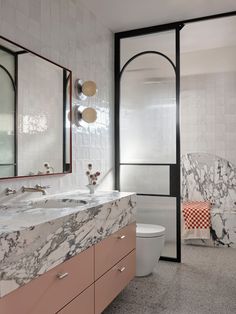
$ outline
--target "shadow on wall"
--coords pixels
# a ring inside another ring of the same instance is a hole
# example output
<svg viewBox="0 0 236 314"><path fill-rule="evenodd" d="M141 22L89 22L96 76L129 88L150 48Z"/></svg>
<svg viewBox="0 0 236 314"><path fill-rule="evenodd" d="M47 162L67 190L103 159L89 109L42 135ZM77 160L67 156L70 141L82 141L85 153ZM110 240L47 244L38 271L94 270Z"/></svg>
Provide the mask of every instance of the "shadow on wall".
<svg viewBox="0 0 236 314"><path fill-rule="evenodd" d="M205 153L189 153L182 156L181 161L182 187L182 201L192 200L203 201L209 201L213 204L211 213L212 221L212 227L216 237L219 239L218 244L236 247L236 167L228 161L220 157Z"/></svg>

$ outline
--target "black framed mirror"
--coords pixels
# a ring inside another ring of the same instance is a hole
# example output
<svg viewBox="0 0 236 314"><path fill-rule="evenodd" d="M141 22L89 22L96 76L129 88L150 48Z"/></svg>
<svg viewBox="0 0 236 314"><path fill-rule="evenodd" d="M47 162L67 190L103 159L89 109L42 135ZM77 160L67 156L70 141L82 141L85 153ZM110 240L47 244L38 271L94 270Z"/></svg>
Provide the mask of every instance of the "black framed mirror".
<svg viewBox="0 0 236 314"><path fill-rule="evenodd" d="M72 72L68 69L49 60L1 36L0 37L0 179L33 176L50 175L68 173L72 173L71 148L71 119L72 97Z"/></svg>

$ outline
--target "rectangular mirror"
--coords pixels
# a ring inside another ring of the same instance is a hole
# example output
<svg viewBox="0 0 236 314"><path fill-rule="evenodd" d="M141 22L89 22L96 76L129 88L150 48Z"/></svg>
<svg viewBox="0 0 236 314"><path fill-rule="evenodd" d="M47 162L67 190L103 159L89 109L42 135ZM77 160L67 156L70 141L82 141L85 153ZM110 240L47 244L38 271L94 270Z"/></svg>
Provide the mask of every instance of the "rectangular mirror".
<svg viewBox="0 0 236 314"><path fill-rule="evenodd" d="M15 177L19 177L45 175L50 175L71 172L71 122L70 122L72 95L72 73L71 71L44 58L0 36L0 179Z"/></svg>

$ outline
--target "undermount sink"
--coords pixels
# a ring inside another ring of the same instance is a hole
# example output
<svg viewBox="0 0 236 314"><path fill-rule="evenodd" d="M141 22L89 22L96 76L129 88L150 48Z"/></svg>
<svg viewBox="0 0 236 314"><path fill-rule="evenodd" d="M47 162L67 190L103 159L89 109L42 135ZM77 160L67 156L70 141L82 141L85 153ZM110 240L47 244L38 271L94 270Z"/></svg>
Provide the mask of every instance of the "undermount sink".
<svg viewBox="0 0 236 314"><path fill-rule="evenodd" d="M30 204L30 208L31 207L29 210L33 209L37 209L40 208L40 209L44 208L51 209L70 208L76 208L87 205L87 201L83 200L67 199L43 199L45 200L35 201Z"/></svg>
<svg viewBox="0 0 236 314"><path fill-rule="evenodd" d="M0 213L1 217L0 222L0 228L3 232L7 229L11 229L11 230L28 227L35 226L33 225L38 224L53 220L84 209L88 203L86 200L79 199L61 198L53 199L47 198L39 200L34 200L25 202L21 202L7 206L8 205L0 205Z"/></svg>

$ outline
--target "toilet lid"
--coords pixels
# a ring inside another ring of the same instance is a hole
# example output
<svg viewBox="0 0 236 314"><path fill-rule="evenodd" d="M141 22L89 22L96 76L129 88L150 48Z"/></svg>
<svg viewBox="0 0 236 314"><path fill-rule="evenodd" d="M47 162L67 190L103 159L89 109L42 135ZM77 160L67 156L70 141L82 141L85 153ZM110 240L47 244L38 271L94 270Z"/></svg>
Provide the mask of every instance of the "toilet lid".
<svg viewBox="0 0 236 314"><path fill-rule="evenodd" d="M139 237L157 237L161 236L165 234L165 228L162 226L158 225L146 224L142 224L138 223L136 227L136 236Z"/></svg>

